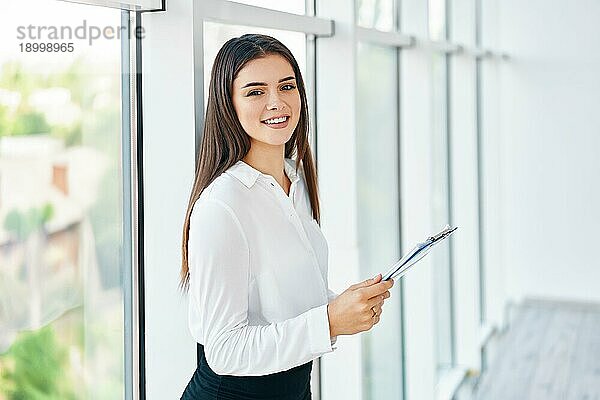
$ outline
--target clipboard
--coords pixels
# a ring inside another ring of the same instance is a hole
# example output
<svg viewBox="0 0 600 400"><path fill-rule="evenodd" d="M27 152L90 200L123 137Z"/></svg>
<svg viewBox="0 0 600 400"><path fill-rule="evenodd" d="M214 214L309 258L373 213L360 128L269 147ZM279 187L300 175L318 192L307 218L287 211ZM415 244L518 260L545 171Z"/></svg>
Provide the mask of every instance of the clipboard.
<svg viewBox="0 0 600 400"><path fill-rule="evenodd" d="M384 274L382 274L382 281L399 278L406 274L409 269L426 255L427 255L432 248L446 239L455 231L459 228L457 226L453 227L447 225L443 230L436 234L427 238L424 242L420 242L407 253L399 260Z"/></svg>

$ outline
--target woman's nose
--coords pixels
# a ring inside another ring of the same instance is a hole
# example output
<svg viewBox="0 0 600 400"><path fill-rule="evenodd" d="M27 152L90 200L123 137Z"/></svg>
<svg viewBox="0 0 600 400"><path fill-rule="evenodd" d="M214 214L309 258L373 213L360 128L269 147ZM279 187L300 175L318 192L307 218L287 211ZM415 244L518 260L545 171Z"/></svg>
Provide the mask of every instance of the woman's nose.
<svg viewBox="0 0 600 400"><path fill-rule="evenodd" d="M284 106L285 108L285 104L283 101L277 93L272 93L274 94L270 94L268 100L267 104L267 108L270 110L281 110Z"/></svg>

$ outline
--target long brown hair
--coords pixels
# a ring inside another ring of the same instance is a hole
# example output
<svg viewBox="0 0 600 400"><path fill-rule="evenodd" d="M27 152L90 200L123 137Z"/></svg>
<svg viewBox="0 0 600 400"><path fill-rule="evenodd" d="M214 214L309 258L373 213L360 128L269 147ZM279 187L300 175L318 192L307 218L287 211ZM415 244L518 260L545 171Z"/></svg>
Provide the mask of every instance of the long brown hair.
<svg viewBox="0 0 600 400"><path fill-rule="evenodd" d="M250 139L238 119L232 101L233 82L239 72L249 61L272 54L280 55L286 59L294 70L297 86L301 99L301 106L298 124L290 139L285 145L285 158L296 156L296 171L302 165L309 195L313 216L320 225L320 215L316 172L308 140L309 122L308 107L304 83L296 60L288 48L275 38L259 34L245 34L239 37L228 40L220 49L212 67L205 121L193 187L189 201L183 229L182 248L182 263L180 275L180 285L185 291L189 284L188 245L190 218L194 204L206 187L218 176L245 156L250 148Z"/></svg>

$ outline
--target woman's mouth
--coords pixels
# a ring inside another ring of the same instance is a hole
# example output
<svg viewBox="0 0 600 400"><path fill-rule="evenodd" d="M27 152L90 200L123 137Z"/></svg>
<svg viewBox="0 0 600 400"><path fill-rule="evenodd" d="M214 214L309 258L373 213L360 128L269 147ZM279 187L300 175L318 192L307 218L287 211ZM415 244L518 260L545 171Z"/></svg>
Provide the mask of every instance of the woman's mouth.
<svg viewBox="0 0 600 400"><path fill-rule="evenodd" d="M284 116L282 117L265 120L260 122L271 128L276 129L280 129L285 128L288 124L290 116Z"/></svg>

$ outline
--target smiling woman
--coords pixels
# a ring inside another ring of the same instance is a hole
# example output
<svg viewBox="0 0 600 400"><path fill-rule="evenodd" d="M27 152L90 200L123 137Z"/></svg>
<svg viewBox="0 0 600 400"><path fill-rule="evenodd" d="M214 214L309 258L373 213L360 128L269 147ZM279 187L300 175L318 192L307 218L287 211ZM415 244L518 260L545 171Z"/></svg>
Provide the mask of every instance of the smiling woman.
<svg viewBox="0 0 600 400"><path fill-rule="evenodd" d="M261 159L260 155L266 152L272 154L281 153L280 147L289 141L300 119L301 99L297 87L293 69L286 59L278 55L270 55L251 61L242 69L233 83L233 102L236 113L241 124L250 137L251 147L243 160L254 166ZM267 83L268 77L283 77ZM254 78L259 78L259 82L250 80ZM263 164L262 168L269 168Z"/></svg>
<svg viewBox="0 0 600 400"><path fill-rule="evenodd" d="M183 395L184 399L201 399L218 391L246 398L310 398L310 375L313 359L331 350L331 339L327 315L328 289L324 252L314 259L314 249L327 249L316 241L325 241L323 236L308 235L303 222L319 218L316 178L308 140L308 110L303 80L297 63L290 51L276 39L267 36L247 34L227 41L217 55L212 70L205 124L196 176L184 227L183 246L182 284L190 290L190 329L199 346L198 367ZM292 301L281 296L300 282L308 286L303 295ZM272 357L285 340L293 350ZM270 245L279 239L286 243L277 250ZM291 261L280 265L287 255ZM220 309L219 315L206 311ZM281 206L273 209L273 200ZM274 301L280 307L268 307ZM290 158L296 154L296 163ZM210 232L216 226L223 228Z"/></svg>
<svg viewBox="0 0 600 400"><path fill-rule="evenodd" d="M246 34L227 41L218 52L212 70L204 128L196 175L183 230L181 283L189 292L189 324L192 335L198 344L198 366L183 394L183 399L227 398L246 399L311 399L310 379L313 360L331 351L337 335L349 335L368 330L379 321L384 301L394 281L380 282L381 276L352 286L338 296L327 287L328 247L319 225L319 206L316 174L308 141L308 108L303 79L294 56L281 42L269 36L257 34Z"/></svg>
<svg viewBox="0 0 600 400"><path fill-rule="evenodd" d="M296 170L302 165L305 175L312 216L319 222L319 209L315 169L308 141L308 108L303 79L298 64L289 49L273 37L257 34L246 34L226 42L216 56L212 70L206 114L205 125L195 183L190 201L184 230L182 284L187 287L189 276L187 261L187 235L192 207L204 189L221 174L238 161L243 159L263 172L270 172L282 186L284 182L283 159L296 156ZM289 127L274 131L265 121L283 116L290 116ZM262 157L254 157L259 152Z"/></svg>

